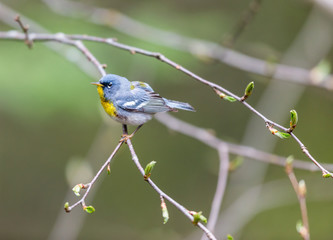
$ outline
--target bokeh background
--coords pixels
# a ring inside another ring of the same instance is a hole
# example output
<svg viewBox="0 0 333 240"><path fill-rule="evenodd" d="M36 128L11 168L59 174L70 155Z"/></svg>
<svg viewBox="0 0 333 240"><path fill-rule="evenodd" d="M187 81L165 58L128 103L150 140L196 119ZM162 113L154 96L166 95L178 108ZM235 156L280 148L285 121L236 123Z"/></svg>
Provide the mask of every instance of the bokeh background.
<svg viewBox="0 0 333 240"><path fill-rule="evenodd" d="M89 181L113 150L121 134L121 125L107 118L101 109L96 89L88 83L98 80L100 76L75 49L56 44L60 48L54 51L42 43L38 43L30 50L21 42L0 40L0 51L0 239L200 239L201 233L168 202L170 221L164 226L161 214L159 196L145 183L132 161L128 149L123 147L112 162L112 174L99 180L87 202L96 208L96 212L90 215L77 208L67 215L62 209L64 202L74 203L77 198L70 191L75 184ZM92 22L90 17L70 12L56 12L43 1L13 0L0 0L0 8L9 7L20 15L26 24L37 23L51 33L85 34L117 38L119 42L161 53L199 75L240 95L249 81L255 81L255 92L247 102L257 107L269 118L287 126L289 119L289 109L296 108L300 118L296 133L320 162L332 162L333 125L332 90L280 81L246 72L209 58L195 55L176 47L168 46L148 33L139 38L134 36L139 29L117 29L117 24L107 26ZM215 133L221 139L254 147L284 156L293 155L308 162L294 140L278 140L267 131L262 120L252 114L240 104L220 101L210 89L178 71L152 58L126 52L110 46L96 43L85 44L101 62L107 64L107 71L135 80L146 81L161 95L168 98L188 102L196 108L197 113L179 112L172 115ZM216 228L217 237L224 240L229 232L237 239L301 239L295 229L296 223L301 217L297 198L282 167L263 164L250 159L244 159L244 164L230 174L225 198L221 211L223 215ZM263 0L255 16L232 46L235 50L266 61L279 62L311 69L324 59L329 67L332 62L332 32L327 26L332 26L333 14L316 3L302 0ZM135 137L133 143L142 164L155 160L157 164L152 178L165 192L189 209L200 210L207 216L215 189L219 162L216 151L191 138L169 130L155 119L145 125ZM247 0L171 1L123 1L80 1L94 7L115 10L143 24L179 35L213 42L223 45L232 34L253 1ZM320 172L295 171L298 179L304 179L308 187L308 211L312 239L332 240L333 228L331 218L333 211L332 179L322 179ZM17 28L16 23L9 18L7 24L3 17L0 23L1 32ZM171 35L164 42L174 42L175 36ZM86 74L77 64L83 66L91 75ZM231 155L231 160L238 157Z"/></svg>

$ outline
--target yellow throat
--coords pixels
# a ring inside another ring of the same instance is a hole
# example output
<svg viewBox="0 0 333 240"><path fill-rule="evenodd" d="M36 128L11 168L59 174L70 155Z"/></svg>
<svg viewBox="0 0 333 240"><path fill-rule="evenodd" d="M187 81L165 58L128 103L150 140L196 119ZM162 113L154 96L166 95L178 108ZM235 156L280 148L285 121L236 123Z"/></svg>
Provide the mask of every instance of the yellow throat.
<svg viewBox="0 0 333 240"><path fill-rule="evenodd" d="M116 109L112 102L108 101L104 98L104 94L103 89L100 85L99 87L98 85L97 90L101 100L101 103L106 113L112 117L116 117L117 115Z"/></svg>

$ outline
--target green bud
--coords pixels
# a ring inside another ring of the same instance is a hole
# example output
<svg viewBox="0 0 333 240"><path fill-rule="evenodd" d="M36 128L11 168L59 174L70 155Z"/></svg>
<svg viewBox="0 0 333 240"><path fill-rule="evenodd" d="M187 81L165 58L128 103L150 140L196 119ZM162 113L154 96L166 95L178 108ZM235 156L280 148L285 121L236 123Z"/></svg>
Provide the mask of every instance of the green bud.
<svg viewBox="0 0 333 240"><path fill-rule="evenodd" d="M289 130L290 132L295 129L296 126L298 121L298 116L296 111L295 110L291 110L290 113L291 114L290 121L290 128Z"/></svg>
<svg viewBox="0 0 333 240"><path fill-rule="evenodd" d="M193 224L196 225L197 225L199 221L206 223L207 223L207 219L206 217L202 215L202 211L197 212L193 211L190 211L190 213L193 217Z"/></svg>
<svg viewBox="0 0 333 240"><path fill-rule="evenodd" d="M301 228L303 228L303 224L301 220L299 220L298 222L297 220L296 227L297 232L300 232Z"/></svg>
<svg viewBox="0 0 333 240"><path fill-rule="evenodd" d="M92 206L84 206L83 208L86 212L91 214L91 213L95 212L95 208Z"/></svg>
<svg viewBox="0 0 333 240"><path fill-rule="evenodd" d="M156 161L151 161L150 163L146 165L145 169L145 173L144 178L146 181L151 175L151 173L156 163Z"/></svg>
<svg viewBox="0 0 333 240"><path fill-rule="evenodd" d="M290 133L280 132L271 126L270 124L266 123L266 125L272 134L282 139L286 139L290 137L292 135L288 134Z"/></svg>
<svg viewBox="0 0 333 240"><path fill-rule="evenodd" d="M232 171L234 171L235 170L243 164L244 160L245 159L241 156L237 156L236 158L230 161L229 165L229 169L227 170Z"/></svg>
<svg viewBox="0 0 333 240"><path fill-rule="evenodd" d="M161 203L162 214L163 220L163 224L166 224L169 219L169 214L165 203L163 199Z"/></svg>
<svg viewBox="0 0 333 240"><path fill-rule="evenodd" d="M306 191L306 187L305 182L304 180L300 180L298 186L298 191L300 195L300 196L305 197L307 189Z"/></svg>
<svg viewBox="0 0 333 240"><path fill-rule="evenodd" d="M229 233L227 236L227 240L233 240L234 239Z"/></svg>
<svg viewBox="0 0 333 240"><path fill-rule="evenodd" d="M229 96L222 92L217 89L213 88L213 89L215 92L220 98L230 102L234 102L237 100L233 97Z"/></svg>
<svg viewBox="0 0 333 240"><path fill-rule="evenodd" d="M108 164L107 167L107 174L110 175L111 173L110 164Z"/></svg>
<svg viewBox="0 0 333 240"><path fill-rule="evenodd" d="M69 205L69 204L67 201L64 205L64 208L66 212L70 212Z"/></svg>
<svg viewBox="0 0 333 240"><path fill-rule="evenodd" d="M322 175L324 179L325 178L329 178L333 176L332 175L331 173L324 173L324 171Z"/></svg>
<svg viewBox="0 0 333 240"><path fill-rule="evenodd" d="M273 135L275 135L282 139L285 139L290 138L291 135L289 133L281 132L278 131L278 132Z"/></svg>
<svg viewBox="0 0 333 240"><path fill-rule="evenodd" d="M250 82L247 86L245 90L244 94L241 99L241 101L243 101L247 99L252 93L254 88L254 82Z"/></svg>
<svg viewBox="0 0 333 240"><path fill-rule="evenodd" d="M299 234L300 234L303 239L308 239L309 233L307 229L305 227L301 221L298 221L296 225L296 229Z"/></svg>
<svg viewBox="0 0 333 240"><path fill-rule="evenodd" d="M290 174L292 172L293 166L294 157L291 155L287 157L286 162L285 169L287 174Z"/></svg>
<svg viewBox="0 0 333 240"><path fill-rule="evenodd" d="M225 97L223 99L230 102L234 102L237 100L233 97L225 95Z"/></svg>
<svg viewBox="0 0 333 240"><path fill-rule="evenodd" d="M78 184L74 186L72 190L76 196L80 196L80 191L83 187L83 185L82 184Z"/></svg>
<svg viewBox="0 0 333 240"><path fill-rule="evenodd" d="M254 81L250 82L247 86L245 90L245 95L250 96L251 95L254 88L254 82L252 82Z"/></svg>
<svg viewBox="0 0 333 240"><path fill-rule="evenodd" d="M316 67L311 70L311 74L310 75L312 82L316 83L320 83L321 82L325 79L326 76L330 74L332 67L329 61L325 60L322 60Z"/></svg>

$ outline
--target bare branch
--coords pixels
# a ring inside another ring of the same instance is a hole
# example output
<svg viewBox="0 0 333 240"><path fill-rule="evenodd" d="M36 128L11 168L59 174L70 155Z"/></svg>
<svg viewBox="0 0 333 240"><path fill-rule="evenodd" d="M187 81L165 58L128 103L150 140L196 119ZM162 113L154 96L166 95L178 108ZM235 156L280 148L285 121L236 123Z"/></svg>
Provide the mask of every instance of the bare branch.
<svg viewBox="0 0 333 240"><path fill-rule="evenodd" d="M219 166L218 179L216 188L213 200L211 205L211 209L207 226L207 227L213 234L217 222L224 195L226 188L228 176L229 164L229 150L226 144L220 144L220 146L218 149L219 157L220 161ZM203 240L207 239L205 235L203 235L201 239L202 240Z"/></svg>
<svg viewBox="0 0 333 240"><path fill-rule="evenodd" d="M189 219L193 222L193 217L190 213L190 211L173 199L161 190L151 179L152 178L147 178L145 179L154 190L158 193L160 197L162 197L167 200L179 210ZM130 151L132 156L132 159L143 177L145 176L145 172L143 168L140 163L130 139L128 139L127 142ZM195 225L197 226L205 233L208 239L212 240L216 240L216 237L201 223L199 222ZM123 134L127 135L127 129L123 128Z"/></svg>
<svg viewBox="0 0 333 240"><path fill-rule="evenodd" d="M220 144L225 144L227 147L230 153L256 160L280 166L285 166L285 157L283 157L262 151L258 150L254 148L238 144L230 143L222 140L213 135L212 133L207 130L190 124L174 117L169 114L158 114L155 118L160 122L170 129L181 133L194 138L211 147L215 149L219 149ZM295 159L293 163L295 168L300 169L311 171L321 171L316 166L308 162L300 160ZM333 164L324 164L325 168L329 169L333 172Z"/></svg>
<svg viewBox="0 0 333 240"><path fill-rule="evenodd" d="M64 44L73 46L83 53L87 59L93 63L103 77L106 73L104 69L105 65L100 63L96 58L85 46L80 40L73 40L69 38L64 34L63 33L51 34L37 34L33 33L29 34L27 33L30 40L34 42L43 41L53 41L58 42ZM7 32L0 32L0 39L11 40L24 40L25 42L26 36L25 34L14 31L11 31Z"/></svg>
<svg viewBox="0 0 333 240"><path fill-rule="evenodd" d="M93 185L97 180L103 171L111 162L113 158L120 148L122 146L123 142L119 142L118 144L110 156L100 169L96 174L93 179L88 183L84 185L86 186L85 188L87 189L85 193L80 200L73 204L73 205L66 207L65 206L65 211L68 212L69 212L78 205L81 204L83 208L86 206L85 201ZM83 187L82 189L84 189Z"/></svg>
<svg viewBox="0 0 333 240"><path fill-rule="evenodd" d="M298 198L301 211L302 219L302 224L299 226L297 226L297 229L300 234L304 240L310 240L309 224L307 211L306 202L306 189L305 182L302 180L298 182L293 170L292 161L293 160L289 158L287 161L285 169L288 176L296 194Z"/></svg>
<svg viewBox="0 0 333 240"><path fill-rule="evenodd" d="M15 21L18 23L25 35L25 43L28 47L29 48L31 49L33 45L33 42L29 39L28 30L29 30L29 26L28 25L24 25L21 20L19 14L17 17L16 15Z"/></svg>
<svg viewBox="0 0 333 240"><path fill-rule="evenodd" d="M313 74L312 70L283 64L276 64L241 53L231 49L223 47L216 43L200 39L196 39L189 37L180 35L176 33L162 30L152 27L136 20L114 9L107 9L99 8L80 2L74 2L66 0L59 0L55 2L51 0L43 0L53 11L59 14L73 17L77 17L89 20L94 23L108 26L128 35L148 42L173 48L182 51L188 52L196 56L213 59L228 65L244 71L280 80L293 82L299 84L314 86L322 88L331 91L333 90L333 76L328 74L318 81Z"/></svg>
<svg viewBox="0 0 333 240"><path fill-rule="evenodd" d="M224 45L228 46L228 47L232 48L236 41L242 33L243 33L245 29L250 23L254 18L260 8L261 2L261 0L252 0L249 5L242 17L236 25L232 34L230 35L223 41Z"/></svg>

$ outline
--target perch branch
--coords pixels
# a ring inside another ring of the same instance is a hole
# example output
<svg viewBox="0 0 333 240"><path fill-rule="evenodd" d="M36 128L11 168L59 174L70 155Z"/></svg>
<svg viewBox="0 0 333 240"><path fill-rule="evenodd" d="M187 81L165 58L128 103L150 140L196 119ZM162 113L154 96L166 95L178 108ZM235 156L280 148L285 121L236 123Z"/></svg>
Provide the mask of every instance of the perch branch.
<svg viewBox="0 0 333 240"><path fill-rule="evenodd" d="M267 77L285 81L289 81L294 83L319 87L333 92L333 75L327 74L319 79L313 73L313 69L308 69L282 64L274 63L247 55L229 48L223 47L216 43L207 40L197 39L180 35L176 33L158 29L136 20L114 9L107 9L95 7L85 3L65 0L60 0L56 1L50 0L42 0L52 11L62 15L79 18L90 21L96 24L105 25L115 29L120 32L139 39L156 44L173 48L184 52L188 52L197 57L205 59L210 58L225 64L247 72ZM311 0L317 2L329 2L329 0Z"/></svg>
<svg viewBox="0 0 333 240"><path fill-rule="evenodd" d="M181 66L177 63L173 61L161 54L137 48L132 47L128 45L116 43L114 39L108 38L109 39L88 36L84 35L68 35L61 33L59 33L54 35L50 34L29 34L29 38L33 41L55 41L75 46L95 65L103 76L106 74L104 69L104 65L101 65L95 57L84 46L82 42L76 40L86 40L106 43L115 47L126 50L133 54L134 53L139 53L148 56L154 57L159 60L162 61L188 75L194 79L206 85L215 90L218 90L232 97L241 103L252 112L263 120L265 124L277 127L283 131L287 133L289 128L284 127L277 123L267 118L262 114L245 101L242 101L242 98L238 96L219 85L209 81L199 76L187 69ZM333 174L324 168L309 152L306 148L304 144L298 139L294 133L291 133L291 135L296 141L299 145L302 150L311 161L321 169L323 176L328 176L333 177ZM25 40L25 35L21 33L9 31L10 32L0 32L0 39ZM75 39L76 41L72 40Z"/></svg>

